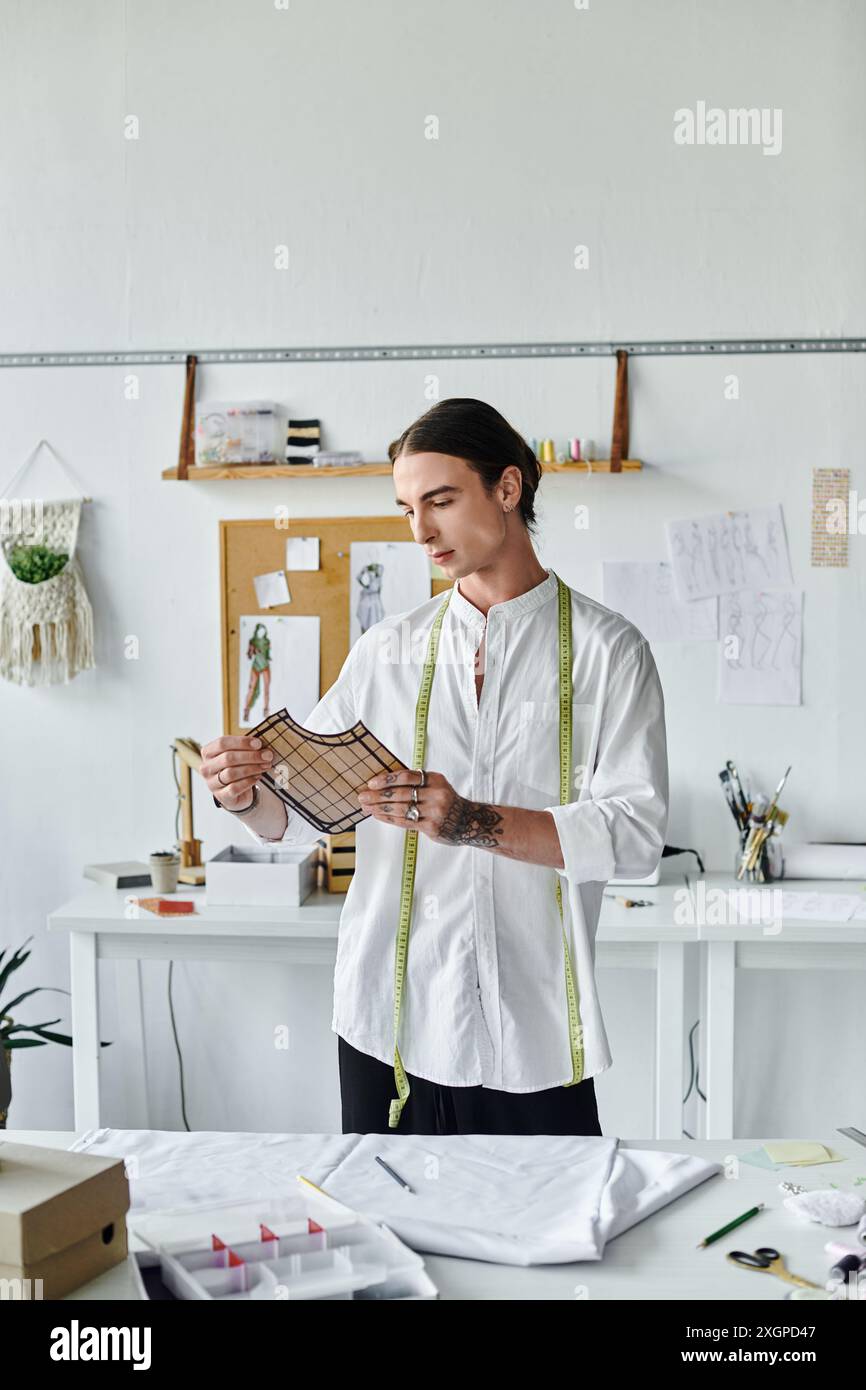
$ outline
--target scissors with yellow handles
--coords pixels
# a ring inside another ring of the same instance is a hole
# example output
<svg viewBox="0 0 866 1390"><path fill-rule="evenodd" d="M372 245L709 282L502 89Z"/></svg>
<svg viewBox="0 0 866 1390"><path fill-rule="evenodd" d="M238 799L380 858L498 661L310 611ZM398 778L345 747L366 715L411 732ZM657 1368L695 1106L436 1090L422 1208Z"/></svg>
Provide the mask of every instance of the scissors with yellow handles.
<svg viewBox="0 0 866 1390"><path fill-rule="evenodd" d="M738 1266L758 1272L775 1275L788 1283L807 1288L820 1288L821 1286L791 1273L785 1266L783 1256L772 1247L760 1247L752 1253L740 1251L727 1252L727 1259Z"/></svg>

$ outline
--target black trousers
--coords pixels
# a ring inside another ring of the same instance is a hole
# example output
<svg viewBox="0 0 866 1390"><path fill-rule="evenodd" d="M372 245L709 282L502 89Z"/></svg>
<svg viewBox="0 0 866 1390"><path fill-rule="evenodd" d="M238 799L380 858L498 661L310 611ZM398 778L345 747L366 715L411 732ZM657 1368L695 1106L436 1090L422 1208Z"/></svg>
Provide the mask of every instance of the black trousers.
<svg viewBox="0 0 866 1390"><path fill-rule="evenodd" d="M481 1086L453 1087L434 1083L407 1072L411 1093L404 1106L396 1130L388 1130L389 1103L397 1096L394 1067L358 1050L338 1034L338 1056L341 1093L343 1133L464 1134L548 1134L601 1135L593 1077L568 1087L560 1086L532 1093L511 1093Z"/></svg>

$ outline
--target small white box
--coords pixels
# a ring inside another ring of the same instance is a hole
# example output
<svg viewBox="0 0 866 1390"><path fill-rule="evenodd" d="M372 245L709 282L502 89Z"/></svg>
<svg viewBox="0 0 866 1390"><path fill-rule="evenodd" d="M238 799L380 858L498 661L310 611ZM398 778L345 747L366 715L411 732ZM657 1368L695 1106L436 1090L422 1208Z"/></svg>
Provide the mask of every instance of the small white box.
<svg viewBox="0 0 866 1390"><path fill-rule="evenodd" d="M230 845L205 863L205 875L208 906L299 906L316 887L319 846L316 841L298 846L251 847Z"/></svg>

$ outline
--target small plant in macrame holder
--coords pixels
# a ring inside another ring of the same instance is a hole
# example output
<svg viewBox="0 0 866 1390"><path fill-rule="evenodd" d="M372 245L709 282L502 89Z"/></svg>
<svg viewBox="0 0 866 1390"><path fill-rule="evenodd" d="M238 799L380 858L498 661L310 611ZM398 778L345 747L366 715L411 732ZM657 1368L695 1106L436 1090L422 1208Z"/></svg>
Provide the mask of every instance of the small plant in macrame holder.
<svg viewBox="0 0 866 1390"><path fill-rule="evenodd" d="M81 509L81 499L44 500L38 542L20 532L0 538L0 677L22 686L68 683L75 675L94 666L93 613L75 552Z"/></svg>
<svg viewBox="0 0 866 1390"><path fill-rule="evenodd" d="M20 581L31 584L40 583L52 578L64 568L69 558L67 553L54 551L40 544L29 545L17 544L9 548L8 561L11 571Z"/></svg>

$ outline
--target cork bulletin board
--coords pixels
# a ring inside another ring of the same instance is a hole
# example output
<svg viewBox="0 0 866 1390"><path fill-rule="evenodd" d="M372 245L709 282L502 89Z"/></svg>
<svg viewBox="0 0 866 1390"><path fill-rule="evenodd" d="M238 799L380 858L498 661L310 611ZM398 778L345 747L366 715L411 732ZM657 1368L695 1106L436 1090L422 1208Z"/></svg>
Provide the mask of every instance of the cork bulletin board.
<svg viewBox="0 0 866 1390"><path fill-rule="evenodd" d="M336 680L349 649L350 549L352 541L412 541L412 532L403 516L365 517L292 517L286 526L277 527L273 518L220 521L223 733L240 734L248 731L239 724L240 617L244 615L281 616L320 616L319 699ZM319 536L320 569L286 571L292 602L260 609L253 577L285 567L286 540L293 536ZM446 577L431 577L431 596L450 587L452 581Z"/></svg>

